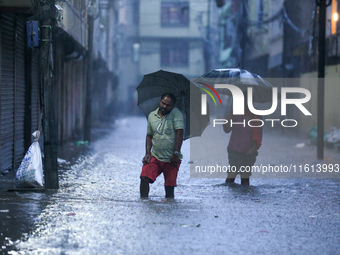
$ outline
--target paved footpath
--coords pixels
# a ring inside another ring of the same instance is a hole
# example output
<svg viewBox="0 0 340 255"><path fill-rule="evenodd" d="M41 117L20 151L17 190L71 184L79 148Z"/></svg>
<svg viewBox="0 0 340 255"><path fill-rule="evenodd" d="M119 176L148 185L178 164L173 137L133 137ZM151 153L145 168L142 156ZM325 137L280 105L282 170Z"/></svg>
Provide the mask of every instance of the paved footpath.
<svg viewBox="0 0 340 255"><path fill-rule="evenodd" d="M338 254L340 246L340 180L335 178L253 178L249 187L239 185L239 178L234 185L224 185L224 178L190 178L190 167L194 162L190 162L190 141L184 141L183 149L184 158L179 172L178 186L175 190L175 199L165 199L162 175L151 187L149 200L139 200L139 178L144 154L146 129L146 119L136 117L117 121L114 129L104 138L92 144L90 154L79 158L73 166L63 165L60 170L60 189L54 193L37 195L18 193L0 203L0 218L14 219L22 212L14 210L15 201L25 201L25 213L31 217L25 220L32 223L30 230L24 228L15 230L21 235L10 232L5 244L0 249L11 254L276 254ZM316 146L308 146L308 141L288 134L280 134L266 131L257 164L315 164ZM334 164L340 163L340 153L326 149L325 158L321 163ZM299 148L295 146L305 142L305 147Z"/></svg>

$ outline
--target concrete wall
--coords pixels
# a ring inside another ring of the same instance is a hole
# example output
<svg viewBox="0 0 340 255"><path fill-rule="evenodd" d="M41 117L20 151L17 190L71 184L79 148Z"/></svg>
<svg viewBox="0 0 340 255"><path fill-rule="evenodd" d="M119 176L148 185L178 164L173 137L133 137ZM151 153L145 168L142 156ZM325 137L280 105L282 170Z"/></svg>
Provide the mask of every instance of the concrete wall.
<svg viewBox="0 0 340 255"><path fill-rule="evenodd" d="M58 23L59 26L75 40L86 49L87 49L88 36L87 31L88 31L87 18L87 10L86 8L88 0L84 0L81 7L84 9L78 9L74 7L72 1L70 4L68 1L64 2L58 2L62 9L60 12L60 14L62 17Z"/></svg>
<svg viewBox="0 0 340 255"><path fill-rule="evenodd" d="M65 55L62 41L58 40L56 44L55 71L56 77L54 89L54 93L57 100L56 118L58 135L58 140L59 146L65 142L73 140L83 140L85 113L86 87L86 80L87 64L86 59L78 60L65 60Z"/></svg>
<svg viewBox="0 0 340 255"><path fill-rule="evenodd" d="M203 24L207 24L207 19L208 1L206 0L192 1L188 0L189 4L189 19L190 19L188 27L161 27L161 1L140 0L140 36L145 37L201 37L197 19L200 15L203 15Z"/></svg>
<svg viewBox="0 0 340 255"><path fill-rule="evenodd" d="M145 74L157 71L161 69L173 72L181 73L187 76L188 78L193 77L198 77L204 73L203 43L199 41L191 41L189 44L190 51L189 52L189 65L185 67L177 66L179 67L162 67L160 57L160 42L156 40L151 40L153 41L147 40L149 41L143 41L141 45L141 50L142 48L141 54L140 67L139 71L141 74Z"/></svg>
<svg viewBox="0 0 340 255"><path fill-rule="evenodd" d="M181 73L187 77L197 77L201 75L205 72L204 47L202 35L200 28L207 25L207 21L208 1L189 1L189 27L161 27L161 1L154 1L140 0L140 27L139 34L141 42L141 55L139 67L140 76L148 73L157 71L161 69L174 72ZM189 42L189 64L186 66L161 66L160 51L160 41L166 38L173 40L185 40Z"/></svg>
<svg viewBox="0 0 340 255"><path fill-rule="evenodd" d="M325 132L329 131L331 127L340 128L340 69L340 65L326 66L325 91L325 111L324 115L325 121ZM299 119L300 132L307 133L312 127L317 125L317 72L311 73L306 73L302 75L300 86L307 89L311 92L311 101L305 104L307 109L310 109L312 116L303 116L303 114L300 114Z"/></svg>
<svg viewBox="0 0 340 255"><path fill-rule="evenodd" d="M134 9L134 5L138 5L138 0L121 0L119 6L118 32L116 36L118 40L118 57L119 65L118 63L119 84L117 90L116 104L120 114L133 113L138 113L137 104L137 93L135 89L138 85L140 81L139 67L140 59L140 47L134 51L134 43L136 46L140 43L138 35L139 31L139 25L138 27L139 17L138 8Z"/></svg>

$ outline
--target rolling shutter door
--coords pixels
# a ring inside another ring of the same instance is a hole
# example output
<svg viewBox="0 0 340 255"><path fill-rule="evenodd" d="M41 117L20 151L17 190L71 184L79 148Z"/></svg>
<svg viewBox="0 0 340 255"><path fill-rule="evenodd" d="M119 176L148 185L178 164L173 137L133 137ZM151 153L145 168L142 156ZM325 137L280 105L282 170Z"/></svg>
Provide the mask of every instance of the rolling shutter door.
<svg viewBox="0 0 340 255"><path fill-rule="evenodd" d="M0 14L1 44L1 70L0 93L0 143L0 172L13 169L18 167L24 155L24 139L25 95L25 39L25 16L15 15L11 13Z"/></svg>
<svg viewBox="0 0 340 255"><path fill-rule="evenodd" d="M13 164L16 169L20 164L25 152L24 149L24 128L25 106L25 64L26 48L25 41L26 25L25 20L23 16L18 15L16 18L16 25L15 48L15 98L14 102L15 112L14 118L15 124L15 138L14 136L15 143L14 160Z"/></svg>
<svg viewBox="0 0 340 255"><path fill-rule="evenodd" d="M1 92L0 96L1 106L1 132L0 139L1 143L0 146L1 150L0 165L0 171L11 170L13 165L14 145L14 85L15 81L14 66L14 60L15 52L14 54L15 22L15 14L1 14L0 20L1 26Z"/></svg>

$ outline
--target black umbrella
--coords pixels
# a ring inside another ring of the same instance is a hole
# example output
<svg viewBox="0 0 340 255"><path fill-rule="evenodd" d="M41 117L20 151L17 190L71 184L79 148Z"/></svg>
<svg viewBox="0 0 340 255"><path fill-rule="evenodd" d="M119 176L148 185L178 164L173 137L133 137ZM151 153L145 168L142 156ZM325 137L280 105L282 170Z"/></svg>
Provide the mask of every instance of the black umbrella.
<svg viewBox="0 0 340 255"><path fill-rule="evenodd" d="M181 74L160 70L159 71L145 75L143 79L137 88L138 96L138 107L142 110L146 117L153 111L157 109L162 95L165 93L172 93L177 99L175 106L182 112L185 124L184 133L184 140L196 136L200 136L204 130L210 123L208 115L201 115L201 91L185 77Z"/></svg>
<svg viewBox="0 0 340 255"><path fill-rule="evenodd" d="M198 86L211 85L213 88L215 84L229 84L234 85L238 87L243 91L247 91L248 86L253 88L253 96L254 102L263 103L272 101L272 92L273 86L268 82L256 74L251 73L243 69L235 68L231 68L229 69L215 69L209 72L194 80L193 82ZM227 95L231 95L230 90L226 89L222 89L216 88L217 91Z"/></svg>

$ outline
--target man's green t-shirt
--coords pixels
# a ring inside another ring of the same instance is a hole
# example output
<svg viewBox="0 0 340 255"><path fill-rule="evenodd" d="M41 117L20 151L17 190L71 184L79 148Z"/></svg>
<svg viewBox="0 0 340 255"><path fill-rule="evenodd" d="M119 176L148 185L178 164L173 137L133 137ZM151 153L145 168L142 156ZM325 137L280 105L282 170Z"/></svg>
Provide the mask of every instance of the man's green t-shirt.
<svg viewBox="0 0 340 255"><path fill-rule="evenodd" d="M148 119L147 130L147 134L153 136L152 143L152 150L151 155L163 162L169 162L172 155L173 155L175 143L176 134L175 130L184 129L184 123L182 114L178 108L174 107L170 113L164 116L165 119L159 128L159 125L162 119L158 114L159 108L149 114ZM181 153L180 152L179 157L181 160L183 157ZM158 127L158 132L156 131Z"/></svg>

